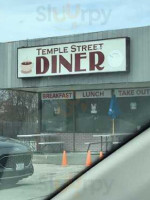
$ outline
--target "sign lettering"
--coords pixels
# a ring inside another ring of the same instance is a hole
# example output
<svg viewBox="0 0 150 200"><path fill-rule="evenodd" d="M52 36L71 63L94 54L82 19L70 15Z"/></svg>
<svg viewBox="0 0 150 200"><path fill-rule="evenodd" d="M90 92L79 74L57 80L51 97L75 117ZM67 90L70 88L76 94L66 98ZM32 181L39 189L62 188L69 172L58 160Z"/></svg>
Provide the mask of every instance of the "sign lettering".
<svg viewBox="0 0 150 200"><path fill-rule="evenodd" d="M72 43L38 47L18 48L18 78L37 77L50 76L67 75L78 74L97 73L112 72L116 72L127 71L128 64L127 59L127 45L128 38L119 38L115 39L112 39L96 41L84 42Z"/></svg>

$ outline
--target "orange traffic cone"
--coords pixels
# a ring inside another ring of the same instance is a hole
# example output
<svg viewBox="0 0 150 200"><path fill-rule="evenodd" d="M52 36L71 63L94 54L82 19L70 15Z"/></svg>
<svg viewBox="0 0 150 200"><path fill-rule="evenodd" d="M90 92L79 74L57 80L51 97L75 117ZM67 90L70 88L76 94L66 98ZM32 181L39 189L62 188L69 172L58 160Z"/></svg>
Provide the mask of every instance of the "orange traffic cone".
<svg viewBox="0 0 150 200"><path fill-rule="evenodd" d="M99 155L100 159L104 158L103 157L103 152L101 150Z"/></svg>
<svg viewBox="0 0 150 200"><path fill-rule="evenodd" d="M67 166L68 164L67 160L67 156L66 151L63 151L62 162L62 166Z"/></svg>
<svg viewBox="0 0 150 200"><path fill-rule="evenodd" d="M92 164L91 155L90 149L87 153L86 164L86 166L90 166Z"/></svg>

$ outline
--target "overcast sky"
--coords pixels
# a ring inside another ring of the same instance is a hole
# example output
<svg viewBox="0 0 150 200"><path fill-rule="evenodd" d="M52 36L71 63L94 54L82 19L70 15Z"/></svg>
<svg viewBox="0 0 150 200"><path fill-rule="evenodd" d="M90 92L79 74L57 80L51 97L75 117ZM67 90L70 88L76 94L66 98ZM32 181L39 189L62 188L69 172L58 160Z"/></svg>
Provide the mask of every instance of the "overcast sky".
<svg viewBox="0 0 150 200"><path fill-rule="evenodd" d="M122 28L133 27L146 26L150 24L150 1L148 0L81 0L72 1L66 0L4 0L0 0L0 42L12 41L17 40L47 37L80 33L91 32L106 30L118 29Z"/></svg>

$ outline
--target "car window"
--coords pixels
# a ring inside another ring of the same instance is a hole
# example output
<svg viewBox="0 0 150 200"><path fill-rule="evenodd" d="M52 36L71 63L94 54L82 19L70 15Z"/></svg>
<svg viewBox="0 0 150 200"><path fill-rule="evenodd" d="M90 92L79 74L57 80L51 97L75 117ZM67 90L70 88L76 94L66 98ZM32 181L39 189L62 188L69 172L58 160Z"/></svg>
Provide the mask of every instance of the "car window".
<svg viewBox="0 0 150 200"><path fill-rule="evenodd" d="M78 1L73 2L64 0L60 2L54 1L28 1L9 0L0 2L1 8L0 17L1 30L0 49L0 140L0 194L2 199L28 200L33 199L44 199L51 195L53 196L76 178L101 161L124 144L142 130L144 125L149 123L150 95L149 72L149 34L150 30L148 13L150 4L147 0L134 2L118 0L104 1Z"/></svg>

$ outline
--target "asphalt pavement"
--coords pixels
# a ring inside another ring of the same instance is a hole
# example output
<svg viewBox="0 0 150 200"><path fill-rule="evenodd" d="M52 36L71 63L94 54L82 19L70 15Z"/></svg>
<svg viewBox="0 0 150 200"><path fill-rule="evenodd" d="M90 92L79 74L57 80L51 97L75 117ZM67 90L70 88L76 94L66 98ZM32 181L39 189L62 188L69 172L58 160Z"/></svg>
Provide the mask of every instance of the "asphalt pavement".
<svg viewBox="0 0 150 200"><path fill-rule="evenodd" d="M0 188L0 199L5 200L42 200L46 197L51 193L57 189L64 183L68 180L75 176L78 173L86 167L83 165L71 165L64 167L60 165L44 164L34 164L34 168L35 170L33 175L27 178L20 181L14 186L3 186L3 184Z"/></svg>

